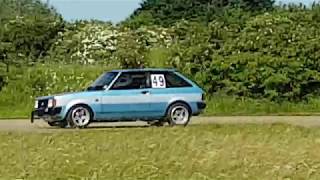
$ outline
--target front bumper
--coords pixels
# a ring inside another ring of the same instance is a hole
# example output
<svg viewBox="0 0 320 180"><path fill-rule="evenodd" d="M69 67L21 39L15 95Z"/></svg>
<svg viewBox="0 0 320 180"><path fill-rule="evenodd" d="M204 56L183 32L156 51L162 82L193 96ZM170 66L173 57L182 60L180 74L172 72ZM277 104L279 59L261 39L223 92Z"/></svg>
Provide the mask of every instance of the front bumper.
<svg viewBox="0 0 320 180"><path fill-rule="evenodd" d="M61 120L61 116L60 116L62 109L61 107L55 107L55 108L37 109L31 112L31 123L34 123L34 120L37 119L42 119L49 122L52 122Z"/></svg>

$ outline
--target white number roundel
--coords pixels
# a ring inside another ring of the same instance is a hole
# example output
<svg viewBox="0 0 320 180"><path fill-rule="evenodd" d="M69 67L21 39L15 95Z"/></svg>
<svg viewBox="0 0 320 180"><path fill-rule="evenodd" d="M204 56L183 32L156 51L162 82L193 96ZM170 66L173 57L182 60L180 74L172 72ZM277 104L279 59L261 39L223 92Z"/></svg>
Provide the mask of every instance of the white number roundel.
<svg viewBox="0 0 320 180"><path fill-rule="evenodd" d="M152 84L152 88L166 88L166 82L165 78L163 74L152 74L151 77Z"/></svg>

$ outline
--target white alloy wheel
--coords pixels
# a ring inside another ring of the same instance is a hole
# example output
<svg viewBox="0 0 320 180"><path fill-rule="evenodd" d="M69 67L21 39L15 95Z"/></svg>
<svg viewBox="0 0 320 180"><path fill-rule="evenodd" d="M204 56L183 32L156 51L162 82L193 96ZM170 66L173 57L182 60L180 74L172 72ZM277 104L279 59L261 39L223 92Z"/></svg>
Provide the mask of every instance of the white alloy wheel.
<svg viewBox="0 0 320 180"><path fill-rule="evenodd" d="M86 127L90 122L91 118L91 114L89 110L85 107L83 106L77 106L71 110L71 113L69 117L70 118L69 120L70 124L74 127Z"/></svg>
<svg viewBox="0 0 320 180"><path fill-rule="evenodd" d="M190 112L187 106L183 104L178 103L178 104L173 105L169 110L168 114L169 118L169 123L172 125L182 125L186 126L189 122L190 120Z"/></svg>

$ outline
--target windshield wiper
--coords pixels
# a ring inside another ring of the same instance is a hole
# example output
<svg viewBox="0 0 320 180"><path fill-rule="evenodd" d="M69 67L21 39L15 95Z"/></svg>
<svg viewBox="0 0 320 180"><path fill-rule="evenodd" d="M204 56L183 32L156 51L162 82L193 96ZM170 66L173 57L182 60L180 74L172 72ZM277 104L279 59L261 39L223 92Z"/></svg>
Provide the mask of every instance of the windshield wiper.
<svg viewBox="0 0 320 180"><path fill-rule="evenodd" d="M102 85L99 86L89 86L87 89L87 91L92 91L103 90L104 85L103 87Z"/></svg>

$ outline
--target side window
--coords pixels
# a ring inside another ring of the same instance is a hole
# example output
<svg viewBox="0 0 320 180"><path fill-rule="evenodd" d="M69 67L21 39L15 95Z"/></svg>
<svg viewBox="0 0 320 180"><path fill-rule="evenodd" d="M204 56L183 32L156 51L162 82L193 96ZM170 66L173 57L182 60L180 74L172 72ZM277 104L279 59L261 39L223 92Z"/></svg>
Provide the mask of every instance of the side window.
<svg viewBox="0 0 320 180"><path fill-rule="evenodd" d="M188 87L192 87L192 85L179 76L172 72L168 72L170 73L166 73L165 76L166 80L167 88L173 88Z"/></svg>
<svg viewBox="0 0 320 180"><path fill-rule="evenodd" d="M135 72L131 73L131 72L129 73L122 73L115 83L112 87L111 89L114 90L123 90L138 89L142 89L147 88L147 81L146 74L143 72Z"/></svg>

